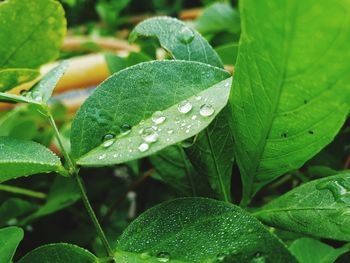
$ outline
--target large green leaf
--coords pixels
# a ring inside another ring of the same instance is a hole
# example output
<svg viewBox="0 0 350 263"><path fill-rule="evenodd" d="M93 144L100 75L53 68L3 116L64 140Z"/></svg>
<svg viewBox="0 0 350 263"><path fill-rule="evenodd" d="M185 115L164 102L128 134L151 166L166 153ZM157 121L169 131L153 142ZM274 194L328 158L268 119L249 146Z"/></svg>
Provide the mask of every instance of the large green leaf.
<svg viewBox="0 0 350 263"><path fill-rule="evenodd" d="M279 176L293 169L299 168L332 140L344 123L349 109L350 91L350 54L349 50L350 19L348 15L350 11L350 2L346 0L335 1L321 0L277 0L265 1L243 0L240 4L242 24L242 31L232 93L230 99L233 117L232 127L236 145L236 155L243 182L243 204L248 203L250 198L262 187Z"/></svg>
<svg viewBox="0 0 350 263"><path fill-rule="evenodd" d="M226 107L218 116L214 122L198 136L197 141L191 149L187 152L196 170L199 170L201 175L208 177L212 187L222 199L228 201L231 199L230 194L233 152L233 137L227 122L230 115L230 110ZM153 18L139 24L130 35L132 39L139 35L144 36L153 36L158 38L161 46L170 53L174 59L181 59L195 61L205 62L214 66L223 67L222 63L208 58L212 57L216 58L217 54L202 36L192 29L188 29L195 37L187 45L187 49L182 48L184 44L181 40L181 29L185 27L183 23L175 19L162 17L160 18ZM197 48L202 45L201 49Z"/></svg>
<svg viewBox="0 0 350 263"><path fill-rule="evenodd" d="M242 263L249 262L259 262L288 263L296 261L280 241L272 234L258 221L237 206L206 198L182 198L161 204L145 212L130 225L120 237L115 256L115 260L120 263L139 262L202 262L238 262Z"/></svg>
<svg viewBox="0 0 350 263"><path fill-rule="evenodd" d="M35 78L39 76L39 71L31 69L7 69L3 70L0 70L0 91L2 92L7 91L23 83L28 82L35 79Z"/></svg>
<svg viewBox="0 0 350 263"><path fill-rule="evenodd" d="M212 65L218 67L222 67L222 63L219 57L209 44L199 33L192 29L182 22L176 19L168 17L158 17L145 20L136 26L131 33L129 39L134 42L139 37L156 37L159 41L161 46L173 57L180 60L196 61Z"/></svg>
<svg viewBox="0 0 350 263"><path fill-rule="evenodd" d="M51 244L42 246L31 251L18 261L18 263L78 263L94 263L98 262L98 258L87 250L71 244L60 243L56 244Z"/></svg>
<svg viewBox="0 0 350 263"><path fill-rule="evenodd" d="M350 241L350 215L349 211L350 199L350 173L342 173L337 175L315 180L304 184L296 188L267 204L260 210L255 213L258 218L267 224L280 228L313 236L333 239Z"/></svg>
<svg viewBox="0 0 350 263"><path fill-rule="evenodd" d="M336 249L332 247L317 240L310 238L301 238L294 241L288 249L297 257L299 263L334 263L337 258L343 254L349 251L349 249L345 247L339 248Z"/></svg>
<svg viewBox="0 0 350 263"><path fill-rule="evenodd" d="M22 176L26 176L39 173L44 173L53 172L64 173L64 169L61 164L60 159L48 149L38 143L7 137L0 137L0 183L12 179Z"/></svg>
<svg viewBox="0 0 350 263"><path fill-rule="evenodd" d="M4 228L0 229L0 262L7 263L12 262L12 259L18 245L23 238L24 234L22 229L17 227L6 227L8 228Z"/></svg>
<svg viewBox="0 0 350 263"><path fill-rule="evenodd" d="M96 90L83 105L73 121L71 138L72 152L74 157L78 160L78 164L86 166L98 166L121 163L152 154L168 146L191 137L205 128L227 103L231 80L230 75L225 71L215 67L197 62L177 61L154 61L139 64L116 73L103 83ZM106 138L114 138L108 142L102 140ZM151 142L154 138L155 142Z"/></svg>
<svg viewBox="0 0 350 263"><path fill-rule="evenodd" d="M66 31L66 21L64 17L64 10L58 1L50 0L22 1L24 0L9 0L0 3L0 15L1 19L0 30L0 62L0 68L35 68L56 58L61 44Z"/></svg>

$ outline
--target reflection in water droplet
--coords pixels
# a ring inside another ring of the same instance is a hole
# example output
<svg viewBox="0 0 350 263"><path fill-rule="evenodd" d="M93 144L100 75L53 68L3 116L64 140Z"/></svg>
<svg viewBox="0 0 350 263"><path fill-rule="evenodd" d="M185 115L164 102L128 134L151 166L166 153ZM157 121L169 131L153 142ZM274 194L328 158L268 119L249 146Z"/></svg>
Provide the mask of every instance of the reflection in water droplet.
<svg viewBox="0 0 350 263"><path fill-rule="evenodd" d="M100 160L105 159L106 158L106 154L102 154L104 155L101 155L97 158Z"/></svg>
<svg viewBox="0 0 350 263"><path fill-rule="evenodd" d="M191 43L192 42L194 38L194 34L192 30L188 27L186 26L182 28L179 33L179 39L182 43L187 44Z"/></svg>
<svg viewBox="0 0 350 263"><path fill-rule="evenodd" d="M350 182L340 178L336 181L331 181L327 180L320 183L316 185L317 190L322 190L326 189L330 191L336 201L340 201L346 203L350 203Z"/></svg>
<svg viewBox="0 0 350 263"><path fill-rule="evenodd" d="M166 118L161 111L156 111L152 116L152 120L154 123L158 125L158 124L162 124L166 119Z"/></svg>
<svg viewBox="0 0 350 263"><path fill-rule="evenodd" d="M191 119L194 120L197 118L197 115L193 115Z"/></svg>
<svg viewBox="0 0 350 263"><path fill-rule="evenodd" d="M128 124L123 124L121 127L121 135L124 135L122 136L129 134L131 132L131 128L133 128Z"/></svg>
<svg viewBox="0 0 350 263"><path fill-rule="evenodd" d="M192 104L188 101L185 101L181 102L178 106L178 111L185 114L191 111L192 107Z"/></svg>
<svg viewBox="0 0 350 263"><path fill-rule="evenodd" d="M151 127L149 127L144 129L143 130L143 131L141 135L144 141L148 143L152 143L157 141L158 140L158 136L159 136L157 132Z"/></svg>
<svg viewBox="0 0 350 263"><path fill-rule="evenodd" d="M145 143L141 143L143 144L140 144L138 148L140 152L144 152L148 150L149 148L149 144Z"/></svg>
<svg viewBox="0 0 350 263"><path fill-rule="evenodd" d="M215 111L213 107L209 104L203 104L200 108L200 115L206 117L208 117L214 114Z"/></svg>
<svg viewBox="0 0 350 263"><path fill-rule="evenodd" d="M170 260L170 256L169 253L165 252L159 252L157 255L157 261L162 262L168 262Z"/></svg>
<svg viewBox="0 0 350 263"><path fill-rule="evenodd" d="M147 259L151 258L151 255L147 252L143 252L145 253L141 253L140 258L143 259Z"/></svg>
<svg viewBox="0 0 350 263"><path fill-rule="evenodd" d="M103 141L107 141L113 139L114 139L115 135L110 133L108 134L106 134L102 139Z"/></svg>
<svg viewBox="0 0 350 263"><path fill-rule="evenodd" d="M102 146L105 148L107 148L114 144L115 140L113 139L109 140L108 140L104 142L103 142Z"/></svg>

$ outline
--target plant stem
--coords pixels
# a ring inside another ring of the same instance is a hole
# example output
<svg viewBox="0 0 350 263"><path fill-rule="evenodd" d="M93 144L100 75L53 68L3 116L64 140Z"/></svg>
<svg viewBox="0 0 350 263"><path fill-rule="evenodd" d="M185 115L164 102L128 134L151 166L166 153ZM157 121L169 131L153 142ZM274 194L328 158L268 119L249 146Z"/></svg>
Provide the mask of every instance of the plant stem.
<svg viewBox="0 0 350 263"><path fill-rule="evenodd" d="M46 114L53 129L57 140L61 149L63 155L68 164L68 173L76 180L83 203L92 221L96 231L107 252L108 256L113 257L114 255L113 251L105 235L94 211L90 203L85 190L83 180L79 175L78 170L64 146L59 132L53 117L48 107L43 107Z"/></svg>
<svg viewBox="0 0 350 263"><path fill-rule="evenodd" d="M44 199L46 198L46 194L41 192L34 191L27 189L17 187L13 186L6 185L0 184L0 191L4 191L16 194L25 195L31 197L37 198L40 199Z"/></svg>

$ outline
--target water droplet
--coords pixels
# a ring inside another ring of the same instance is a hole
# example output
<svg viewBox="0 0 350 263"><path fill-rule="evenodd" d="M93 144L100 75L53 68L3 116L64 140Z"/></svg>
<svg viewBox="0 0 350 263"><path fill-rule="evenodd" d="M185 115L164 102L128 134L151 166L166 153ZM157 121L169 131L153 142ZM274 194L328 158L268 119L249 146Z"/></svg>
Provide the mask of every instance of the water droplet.
<svg viewBox="0 0 350 263"><path fill-rule="evenodd" d="M113 139L109 140L108 140L104 142L103 142L102 146L105 148L107 148L114 144L115 140Z"/></svg>
<svg viewBox="0 0 350 263"><path fill-rule="evenodd" d="M38 102L42 101L42 96L37 96L33 99Z"/></svg>
<svg viewBox="0 0 350 263"><path fill-rule="evenodd" d="M102 154L104 155L101 155L97 158L100 160L102 160L106 158L106 154Z"/></svg>
<svg viewBox="0 0 350 263"><path fill-rule="evenodd" d="M151 118L154 123L158 125L163 123L166 119L166 118L161 111L156 111L152 116L152 118Z"/></svg>
<svg viewBox="0 0 350 263"><path fill-rule="evenodd" d="M346 203L350 203L350 182L347 181L343 179L339 179L336 181L329 181L329 180L321 182L315 186L318 190L322 190L326 189L330 191L336 201L340 201Z"/></svg>
<svg viewBox="0 0 350 263"><path fill-rule="evenodd" d="M169 134L173 134L174 131L172 129L168 129L167 132Z"/></svg>
<svg viewBox="0 0 350 263"><path fill-rule="evenodd" d="M123 124L121 127L121 135L123 136L129 134L131 132L131 128L133 128L128 124Z"/></svg>
<svg viewBox="0 0 350 263"><path fill-rule="evenodd" d="M182 28L179 33L179 39L182 43L187 44L191 43L192 42L194 38L194 34L192 30L188 27L186 26Z"/></svg>
<svg viewBox="0 0 350 263"><path fill-rule="evenodd" d="M20 95L25 96L29 95L28 94L28 91L24 89L20 91Z"/></svg>
<svg viewBox="0 0 350 263"><path fill-rule="evenodd" d="M157 261L162 262L168 262L170 260L170 256L169 253L165 252L159 252L157 255Z"/></svg>
<svg viewBox="0 0 350 263"><path fill-rule="evenodd" d="M193 115L191 119L194 120L197 118L197 115Z"/></svg>
<svg viewBox="0 0 350 263"><path fill-rule="evenodd" d="M143 130L142 135L141 135L144 141L148 143L152 143L157 141L158 140L158 136L159 136L157 132L151 127L149 127L144 129Z"/></svg>
<svg viewBox="0 0 350 263"><path fill-rule="evenodd" d="M202 99L202 97L201 96L197 96L194 98L198 101Z"/></svg>
<svg viewBox="0 0 350 263"><path fill-rule="evenodd" d="M213 107L209 104L203 104L200 108L200 115L206 117L208 117L214 114L215 111Z"/></svg>
<svg viewBox="0 0 350 263"><path fill-rule="evenodd" d="M114 154L113 157L116 158L118 157L118 154Z"/></svg>
<svg viewBox="0 0 350 263"><path fill-rule="evenodd" d="M151 255L147 252L143 252L145 253L141 253L140 258L143 259L147 259L151 258Z"/></svg>
<svg viewBox="0 0 350 263"><path fill-rule="evenodd" d="M192 125L187 125L187 128L191 128Z"/></svg>
<svg viewBox="0 0 350 263"><path fill-rule="evenodd" d="M188 128L185 132L185 133L189 133L190 130Z"/></svg>
<svg viewBox="0 0 350 263"><path fill-rule="evenodd" d="M138 148L140 152L144 152L148 150L149 148L149 144L145 143L141 143L143 144L140 144Z"/></svg>
<svg viewBox="0 0 350 263"><path fill-rule="evenodd" d="M186 125L186 123L182 123L181 126L181 127L185 127Z"/></svg>
<svg viewBox="0 0 350 263"><path fill-rule="evenodd" d="M230 85L228 82L227 83L226 82L224 86L227 87Z"/></svg>
<svg viewBox="0 0 350 263"><path fill-rule="evenodd" d="M102 140L104 141L108 141L109 140L114 139L115 135L110 133L108 134L106 134L103 138Z"/></svg>
<svg viewBox="0 0 350 263"><path fill-rule="evenodd" d="M218 255L217 253L216 259L217 257L217 261L220 262L224 261L224 260L226 256L224 253L219 253Z"/></svg>
<svg viewBox="0 0 350 263"><path fill-rule="evenodd" d="M188 101L185 101L181 102L178 106L178 111L185 114L191 111L192 107L192 104Z"/></svg>

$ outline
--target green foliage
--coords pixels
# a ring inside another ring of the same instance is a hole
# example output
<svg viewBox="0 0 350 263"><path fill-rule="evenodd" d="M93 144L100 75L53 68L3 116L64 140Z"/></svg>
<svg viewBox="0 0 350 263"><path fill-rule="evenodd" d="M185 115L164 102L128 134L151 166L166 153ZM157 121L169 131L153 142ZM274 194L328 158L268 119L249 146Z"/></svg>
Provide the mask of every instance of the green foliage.
<svg viewBox="0 0 350 263"><path fill-rule="evenodd" d="M319 237L350 241L350 231L349 210L350 174L346 173L340 173L340 174L312 181L304 184L279 197L266 205L259 211L254 214L265 223L284 229L309 235Z"/></svg>
<svg viewBox="0 0 350 263"><path fill-rule="evenodd" d="M294 241L288 249L297 257L299 263L312 263L316 262L321 263L334 263L337 258L343 254L349 251L349 249L344 247L336 249L317 240L309 238L301 238Z"/></svg>
<svg viewBox="0 0 350 263"><path fill-rule="evenodd" d="M69 262L80 263L96 263L98 259L92 254L88 251L75 245L61 243L59 244L51 244L42 246L30 252L18 261L18 263L34 263L32 262L41 263L65 263Z"/></svg>
<svg viewBox="0 0 350 263"><path fill-rule="evenodd" d="M6 227L8 228L4 228L0 229L0 262L5 262L3 263L11 262L16 249L18 245L23 238L24 233L22 229L17 227Z"/></svg>
<svg viewBox="0 0 350 263"><path fill-rule="evenodd" d="M22 176L27 176L32 174L53 172L64 173L64 170L58 157L48 149L38 143L5 137L0 137L0 167L1 171L0 178L0 182L2 182Z"/></svg>
<svg viewBox="0 0 350 263"><path fill-rule="evenodd" d="M344 19L344 14L349 12L350 5L347 0L335 3L325 0L317 1L318 8L313 8L314 0L302 1L263 1L258 3L252 0L241 1L242 36L241 36L234 81L230 101L233 119L232 126L236 145L235 149L243 183L243 203L246 204L259 189L286 172L300 167L324 147L331 142L344 123L349 111L350 92L348 75L349 63L345 62L349 56L348 47L349 21ZM323 17L325 13L334 18L331 22ZM315 37L317 44L310 40L310 35Z"/></svg>
<svg viewBox="0 0 350 263"><path fill-rule="evenodd" d="M120 237L115 258L116 262L124 263L131 262L174 262L261 262L297 262L279 240L265 229L257 220L238 207L211 199L197 198L185 198L164 203L149 210L143 214L130 225Z"/></svg>
<svg viewBox="0 0 350 263"><path fill-rule="evenodd" d="M154 61L140 64L117 73L104 82L83 105L77 114L72 125L71 143L73 156L78 159L78 164L86 166L100 166L121 163L152 154L168 146L188 138L196 134L207 126L221 109L226 105L230 88L230 77L228 73L220 69L201 63L181 61ZM223 96L215 96L216 92L221 92ZM203 105L207 109L203 114ZM99 101L105 101L102 106Z"/></svg>
<svg viewBox="0 0 350 263"><path fill-rule="evenodd" d="M51 0L36 0L34 5L33 1L11 0L0 3L0 15L1 19L0 30L0 52L1 56L0 69L15 68L37 68L41 65L58 57L58 50L63 40L66 30L66 22L64 16L64 12L61 6L57 1Z"/></svg>
<svg viewBox="0 0 350 263"><path fill-rule="evenodd" d="M25 215L37 209L37 205L34 204L30 202L17 198L12 198L7 200L0 205L0 215L1 213L0 222L0 227L6 225L9 221L15 219L17 222L17 218Z"/></svg>

